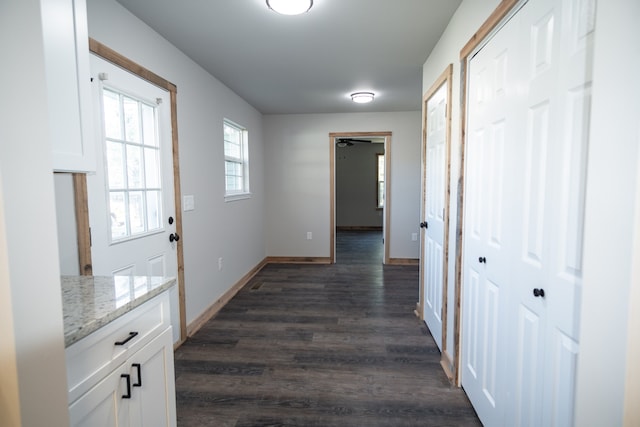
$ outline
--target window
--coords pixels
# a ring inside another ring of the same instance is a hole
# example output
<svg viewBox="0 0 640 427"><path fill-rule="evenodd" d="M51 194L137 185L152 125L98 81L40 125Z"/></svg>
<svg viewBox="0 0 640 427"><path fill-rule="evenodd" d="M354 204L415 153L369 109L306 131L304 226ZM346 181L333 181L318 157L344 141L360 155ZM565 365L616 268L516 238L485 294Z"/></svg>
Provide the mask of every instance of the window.
<svg viewBox="0 0 640 427"><path fill-rule="evenodd" d="M224 144L225 166L225 198L229 200L248 197L249 193L247 130L227 120L224 120Z"/></svg>
<svg viewBox="0 0 640 427"><path fill-rule="evenodd" d="M162 229L162 187L160 175L160 152L156 106L134 98L114 90L105 88L103 94L104 130L105 137L108 201L111 227L111 240L116 241L146 234Z"/></svg>
<svg viewBox="0 0 640 427"><path fill-rule="evenodd" d="M384 208L385 188L385 158L384 154L377 154L377 208L380 209Z"/></svg>

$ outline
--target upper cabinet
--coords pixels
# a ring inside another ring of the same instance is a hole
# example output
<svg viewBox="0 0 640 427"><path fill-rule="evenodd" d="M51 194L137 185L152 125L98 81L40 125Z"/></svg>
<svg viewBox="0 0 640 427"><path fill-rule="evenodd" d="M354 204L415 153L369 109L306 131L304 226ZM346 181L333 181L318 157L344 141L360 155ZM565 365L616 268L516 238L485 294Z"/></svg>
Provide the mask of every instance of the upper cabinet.
<svg viewBox="0 0 640 427"><path fill-rule="evenodd" d="M42 12L43 37L44 41L50 128L52 137L53 153L53 171L78 172L94 172L96 168L94 134L92 128L91 80L90 75L86 1L82 0L49 0L41 2Z"/></svg>

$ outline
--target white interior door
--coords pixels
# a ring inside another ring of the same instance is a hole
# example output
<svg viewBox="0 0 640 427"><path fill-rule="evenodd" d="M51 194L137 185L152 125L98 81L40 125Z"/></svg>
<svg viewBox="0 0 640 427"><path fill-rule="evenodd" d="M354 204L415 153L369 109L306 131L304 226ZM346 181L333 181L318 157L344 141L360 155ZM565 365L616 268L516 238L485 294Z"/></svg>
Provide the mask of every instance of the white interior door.
<svg viewBox="0 0 640 427"><path fill-rule="evenodd" d="M91 75L99 84L95 86L94 98L100 145L96 174L87 176L89 218L91 230L93 275L128 275L177 277L177 258L175 236L173 166L169 93L162 89L92 54L91 59ZM171 298L174 343L180 332L176 286Z"/></svg>
<svg viewBox="0 0 640 427"><path fill-rule="evenodd" d="M446 128L446 116L447 86L445 82L427 101L426 112L427 116L426 125L426 154L425 183L426 189L423 202L424 217L422 238L423 252L421 269L424 299L423 304L423 317L438 347L442 352L442 325L444 277L445 202L446 170L447 165Z"/></svg>
<svg viewBox="0 0 640 427"><path fill-rule="evenodd" d="M591 55L595 28L595 0L536 0L523 8L524 50L529 51L526 78L522 81L527 86L525 135L523 140L526 147L522 173L518 178L523 195L518 257L515 261L518 277L515 299L517 310L514 359L517 385L514 395L513 413L507 414L512 425L572 426L576 366L578 357L578 319L582 273L582 246L587 147L590 122Z"/></svg>
<svg viewBox="0 0 640 427"><path fill-rule="evenodd" d="M518 196L511 177L517 172L513 160L517 155L519 140L517 136L521 124L515 108L517 100L513 79L522 60L517 47L518 27L517 17L513 17L471 60L469 66L468 115L466 151L463 274L463 325L461 353L461 382L484 425L502 425L507 397L505 390L510 378L505 369L508 359L506 348L509 324L509 298L512 272L510 258L516 250L514 212Z"/></svg>
<svg viewBox="0 0 640 427"><path fill-rule="evenodd" d="M577 317L579 310L586 159L590 104L590 52L594 29L594 2L590 0L538 0L528 2L469 62L469 97L464 248L462 383L483 422L487 425L529 426L534 425L573 426L573 400L575 372L579 345Z"/></svg>

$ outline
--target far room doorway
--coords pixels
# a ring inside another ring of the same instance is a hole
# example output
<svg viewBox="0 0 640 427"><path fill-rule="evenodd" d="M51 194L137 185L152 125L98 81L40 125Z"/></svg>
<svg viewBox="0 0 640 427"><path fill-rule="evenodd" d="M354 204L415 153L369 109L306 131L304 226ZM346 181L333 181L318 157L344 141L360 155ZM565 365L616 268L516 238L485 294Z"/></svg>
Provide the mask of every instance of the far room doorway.
<svg viewBox="0 0 640 427"><path fill-rule="evenodd" d="M388 263L389 256L388 247L388 205L389 195L388 191L389 149L391 137L391 132L354 132L350 133L330 133L331 153L331 257L332 263L348 261L348 257L344 257L344 251L335 250L342 240L354 241L360 239L368 245L360 249L368 253L374 263ZM376 249L367 247L380 244Z"/></svg>

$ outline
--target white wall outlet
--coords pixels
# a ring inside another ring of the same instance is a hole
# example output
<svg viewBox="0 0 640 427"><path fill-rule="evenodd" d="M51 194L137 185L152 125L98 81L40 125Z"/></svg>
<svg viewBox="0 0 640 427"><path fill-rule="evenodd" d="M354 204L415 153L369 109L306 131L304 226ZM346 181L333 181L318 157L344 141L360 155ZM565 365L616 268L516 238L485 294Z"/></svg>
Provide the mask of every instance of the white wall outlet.
<svg viewBox="0 0 640 427"><path fill-rule="evenodd" d="M412 241L416 241L418 240L418 236L417 233L412 233L411 235L411 239Z"/></svg>
<svg viewBox="0 0 640 427"><path fill-rule="evenodd" d="M223 267L223 259L224 258L220 257L218 259L218 270L221 271Z"/></svg>
<svg viewBox="0 0 640 427"><path fill-rule="evenodd" d="M312 240L312 232L308 231L310 232L307 232L307 237L306 235L307 240Z"/></svg>

